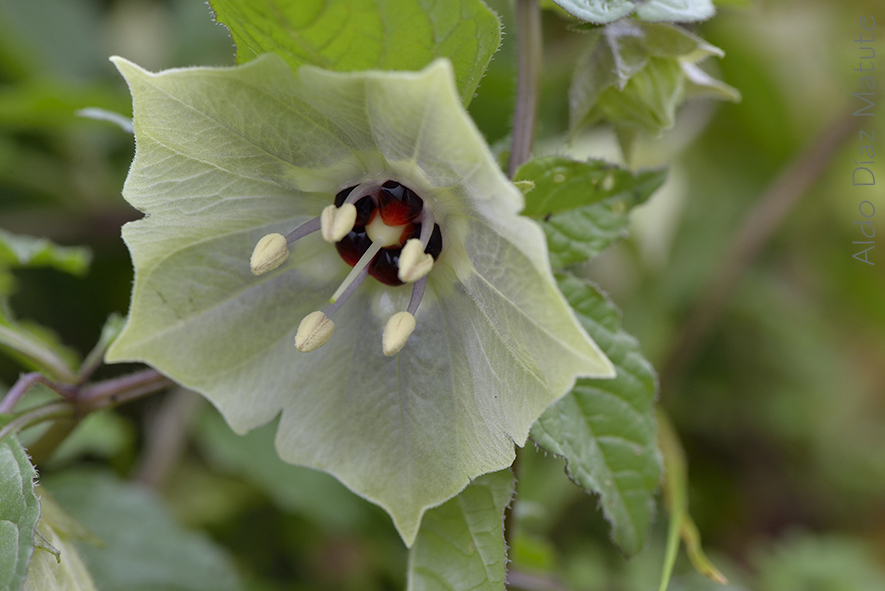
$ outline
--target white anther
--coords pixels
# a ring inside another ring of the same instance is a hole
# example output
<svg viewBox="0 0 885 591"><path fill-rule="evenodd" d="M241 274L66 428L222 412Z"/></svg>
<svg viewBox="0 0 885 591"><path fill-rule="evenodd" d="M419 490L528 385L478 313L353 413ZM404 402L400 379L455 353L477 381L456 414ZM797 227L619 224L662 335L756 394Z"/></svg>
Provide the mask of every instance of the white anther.
<svg viewBox="0 0 885 591"><path fill-rule="evenodd" d="M399 352L404 346L412 333L416 327L416 321L414 316L406 310L395 314L390 318L384 329L382 337L382 348L385 356L391 356Z"/></svg>
<svg viewBox="0 0 885 591"><path fill-rule="evenodd" d="M412 283L427 275L433 267L434 261L433 257L429 254L424 252L424 246L419 239L413 238L407 241L401 252L398 264L398 276L400 280L405 283Z"/></svg>
<svg viewBox="0 0 885 591"><path fill-rule="evenodd" d="M258 242L251 256L250 265L252 273L257 276L277 268L285 262L289 256L289 252L286 238L280 234L274 233L265 236Z"/></svg>
<svg viewBox="0 0 885 591"><path fill-rule="evenodd" d="M309 352L317 349L330 340L334 330L334 323L321 311L316 311L307 315L301 322L298 328L295 338L295 345L298 351L305 352Z"/></svg>
<svg viewBox="0 0 885 591"><path fill-rule="evenodd" d="M339 208L334 205L329 205L322 211L321 218L321 232L325 241L332 243L336 243L345 237L353 228L356 221L357 213L356 207L351 203L346 203Z"/></svg>

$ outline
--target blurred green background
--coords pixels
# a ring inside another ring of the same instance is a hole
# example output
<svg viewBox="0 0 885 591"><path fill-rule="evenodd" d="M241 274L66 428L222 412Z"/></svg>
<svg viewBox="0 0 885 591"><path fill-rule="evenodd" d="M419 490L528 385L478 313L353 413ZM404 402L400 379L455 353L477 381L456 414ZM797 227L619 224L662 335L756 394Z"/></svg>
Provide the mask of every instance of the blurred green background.
<svg viewBox="0 0 885 591"><path fill-rule="evenodd" d="M874 248L869 266L851 258L861 234L853 222L885 220L885 192L851 186L852 159L861 159L858 129L885 138L881 108L873 117L853 117L848 136L753 262L702 345L660 397L683 440L689 458L690 507L711 558L730 579L729 589L848 591L885 589L885 252ZM211 22L208 5L198 0L0 0L0 229L90 248L95 256L89 274L78 278L48 269L19 270L10 306L19 318L49 327L82 356L93 346L109 313L126 311L133 272L118 228L139 215L119 195L133 152L133 137L112 123L76 117L75 110L91 106L131 115L129 92L106 57L117 53L152 70L176 66L232 64L234 48L225 28ZM740 105L698 101L682 107L675 128L638 146L635 165L671 164L669 183L636 213L631 236L582 269L619 303L626 329L638 337L648 358L659 368L665 362L688 315L702 297L707 280L720 268L732 237L768 186L831 126L860 107L858 77L860 15L879 17L873 36L885 33L885 12L880 1L723 1L715 18L691 29L727 54L704 62L744 95ZM331 477L281 464L272 451L272 426L240 439L200 400L175 391L90 418L50 462L38 466L50 492L97 533L109 525L87 511L77 484L107 477L120 498L135 491L120 478L154 489L178 525L206 532L219 559L239 571L242 589L403 589L406 552L385 514L346 491ZM613 547L595 503L564 478L561 461L538 454L530 445L523 450L512 566L529 589L640 590L657 588L667 521L661 509L649 547L628 561ZM536 152L619 158L613 134L603 127L566 143L568 84L583 41L557 13L546 12L545 63ZM508 31L470 110L492 146L507 140L516 73L512 9L506 0L494 1ZM166 582L121 583L84 549L100 588L204 589L216 583L170 574ZM680 558L671 589L717 589ZM22 368L0 355L0 390L12 385ZM867 198L879 208L873 218L860 218L857 205ZM883 186L885 167L873 165ZM99 378L127 369L108 367ZM885 40L872 44L885 57Z"/></svg>

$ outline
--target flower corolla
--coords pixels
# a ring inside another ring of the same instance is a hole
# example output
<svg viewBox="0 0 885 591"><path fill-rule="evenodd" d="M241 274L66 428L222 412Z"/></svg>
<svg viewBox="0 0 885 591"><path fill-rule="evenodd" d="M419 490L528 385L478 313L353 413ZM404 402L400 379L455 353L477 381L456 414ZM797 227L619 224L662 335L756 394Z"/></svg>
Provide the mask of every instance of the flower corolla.
<svg viewBox="0 0 885 591"><path fill-rule="evenodd" d="M614 376L613 366L583 330L554 283L542 231L533 221L519 216L524 196L502 173L460 101L449 61L437 60L419 72L334 73L304 66L294 73L281 59L269 54L240 67L178 69L152 74L125 60L114 57L133 94L136 155L122 194L146 216L123 227L134 265L135 281L128 324L107 355L110 361L142 361L209 398L236 432L244 433L279 416L276 447L284 460L330 472L355 492L387 509L407 545L414 540L424 511L456 495L473 477L509 466L534 421L580 377Z"/></svg>

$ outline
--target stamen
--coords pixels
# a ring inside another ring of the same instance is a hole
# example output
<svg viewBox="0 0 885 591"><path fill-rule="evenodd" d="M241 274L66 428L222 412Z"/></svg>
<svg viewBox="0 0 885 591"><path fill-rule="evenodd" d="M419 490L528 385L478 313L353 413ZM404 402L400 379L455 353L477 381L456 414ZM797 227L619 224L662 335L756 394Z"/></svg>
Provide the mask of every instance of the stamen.
<svg viewBox="0 0 885 591"><path fill-rule="evenodd" d="M409 304L407 309L410 314L414 315L416 312L423 298L424 293L426 289L428 278L425 276L420 279L413 284L413 288Z"/></svg>
<svg viewBox="0 0 885 591"><path fill-rule="evenodd" d="M286 237L287 244L291 244L300 239L321 229L321 218L318 217L306 222L288 234Z"/></svg>
<svg viewBox="0 0 885 591"><path fill-rule="evenodd" d="M430 208L426 204L422 211L421 230L419 238L423 247L426 248L433 233L434 227L434 217Z"/></svg>
<svg viewBox="0 0 885 591"><path fill-rule="evenodd" d="M331 243L336 243L346 236L353 228L355 224L357 216L357 210L354 204L350 203L345 203L339 208L334 205L327 206L322 212L320 220L323 239Z"/></svg>
<svg viewBox="0 0 885 591"><path fill-rule="evenodd" d="M391 356L397 353L403 348L416 326L416 321L413 315L408 312L398 312L390 318L384 329L382 337L382 349L385 356Z"/></svg>
<svg viewBox="0 0 885 591"><path fill-rule="evenodd" d="M430 272L433 267L435 261L431 255L424 252L425 245L418 239L412 238L407 241L402 250L399 258L398 279L404 283L412 283L425 276ZM422 225L422 234L424 234Z"/></svg>
<svg viewBox="0 0 885 591"><path fill-rule="evenodd" d="M344 202L344 204L354 204L362 197L376 193L382 184L376 181L372 181L370 182L362 183L351 190Z"/></svg>
<svg viewBox="0 0 885 591"><path fill-rule="evenodd" d="M358 288L361 284L369 275L369 271L368 266L364 268L339 296L336 300L330 304L326 311L327 316L331 317L348 299Z"/></svg>
<svg viewBox="0 0 885 591"><path fill-rule="evenodd" d="M334 304L368 265L383 246L382 242L377 241L372 243L341 284L331 298L330 302Z"/></svg>
<svg viewBox="0 0 885 591"><path fill-rule="evenodd" d="M298 351L305 352L309 352L317 349L326 343L332 336L334 329L334 323L321 311L316 311L307 315L301 322L295 336L295 344Z"/></svg>
<svg viewBox="0 0 885 591"><path fill-rule="evenodd" d="M265 273L277 268L287 260L289 253L286 238L276 232L265 236L257 243L250 259L250 267L253 274L257 276Z"/></svg>

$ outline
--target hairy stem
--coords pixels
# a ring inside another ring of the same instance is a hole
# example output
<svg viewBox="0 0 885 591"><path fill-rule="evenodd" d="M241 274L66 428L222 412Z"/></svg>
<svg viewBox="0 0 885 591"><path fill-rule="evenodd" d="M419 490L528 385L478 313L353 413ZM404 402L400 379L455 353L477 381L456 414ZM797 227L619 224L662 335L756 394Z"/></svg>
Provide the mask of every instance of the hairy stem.
<svg viewBox="0 0 885 591"><path fill-rule="evenodd" d="M541 12L536 0L517 0L516 5L518 52L518 76L511 149L508 165L508 177L513 178L518 168L530 158L534 137L538 98L538 83L541 60L542 41L541 28Z"/></svg>

